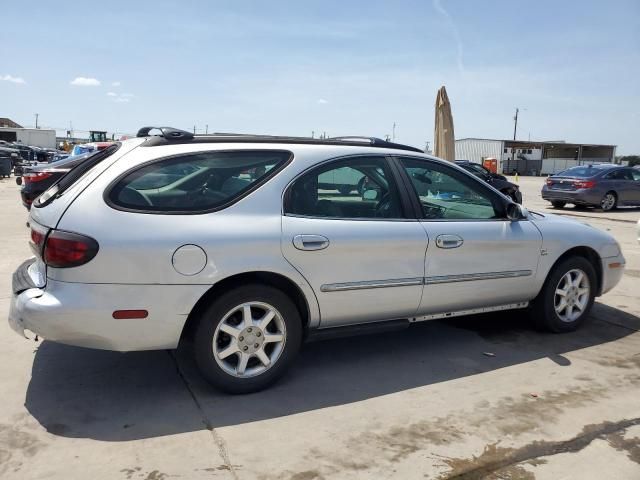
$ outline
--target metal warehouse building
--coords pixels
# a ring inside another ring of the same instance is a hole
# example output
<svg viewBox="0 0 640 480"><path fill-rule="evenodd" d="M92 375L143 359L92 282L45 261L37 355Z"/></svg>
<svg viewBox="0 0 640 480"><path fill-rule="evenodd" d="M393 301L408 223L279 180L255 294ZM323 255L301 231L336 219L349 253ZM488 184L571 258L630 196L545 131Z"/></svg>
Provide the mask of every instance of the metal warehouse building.
<svg viewBox="0 0 640 480"><path fill-rule="evenodd" d="M509 174L514 170L525 175L544 175L556 173L576 165L609 162L613 162L615 157L616 145L577 144L560 141L539 142L470 138L464 138L455 141L455 160L469 160L477 163L489 165L488 159L497 159L497 171Z"/></svg>

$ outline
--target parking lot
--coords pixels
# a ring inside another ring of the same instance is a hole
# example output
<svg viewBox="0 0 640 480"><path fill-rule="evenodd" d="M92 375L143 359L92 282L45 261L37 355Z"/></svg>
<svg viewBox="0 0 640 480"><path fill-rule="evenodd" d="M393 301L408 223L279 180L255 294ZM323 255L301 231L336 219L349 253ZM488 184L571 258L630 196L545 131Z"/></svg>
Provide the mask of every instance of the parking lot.
<svg viewBox="0 0 640 480"><path fill-rule="evenodd" d="M544 178L520 177L525 207L539 212L566 215L612 233L621 245L628 264L621 284L598 300L586 325L575 333L556 335L533 331L521 311L420 323L400 332L306 344L295 367L276 386L257 394L233 397L215 391L199 377L187 350L120 354L24 340L11 331L5 320L0 321L0 478L8 479L73 478L116 479L293 479L297 480L374 478L431 479L561 479L640 479L640 248L635 231L640 209L607 211L576 209L553 210L539 197ZM11 273L29 254L26 210L21 204L14 178L0 180L0 318L6 319L11 298Z"/></svg>

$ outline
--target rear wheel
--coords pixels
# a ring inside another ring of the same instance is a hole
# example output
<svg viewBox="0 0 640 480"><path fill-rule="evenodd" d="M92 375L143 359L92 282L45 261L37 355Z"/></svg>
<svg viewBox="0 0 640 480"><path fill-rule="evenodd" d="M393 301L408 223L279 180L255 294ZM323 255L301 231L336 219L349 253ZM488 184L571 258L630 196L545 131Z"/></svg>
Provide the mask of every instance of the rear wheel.
<svg viewBox="0 0 640 480"><path fill-rule="evenodd" d="M559 209L563 209L566 204L566 202L558 201L553 201L551 202L553 207Z"/></svg>
<svg viewBox="0 0 640 480"><path fill-rule="evenodd" d="M281 291L269 286L256 284L242 287L226 292L216 299L201 315L195 335L194 347L196 362L203 376L215 386L229 393L248 393L258 391L268 386L280 377L291 364L300 347L302 332L300 315L295 305L288 296Z"/></svg>
<svg viewBox="0 0 640 480"><path fill-rule="evenodd" d="M556 265L547 278L540 293L533 303L531 309L534 322L540 328L558 333L572 331L578 328L585 320L593 304L597 285L597 278L593 267L589 261L582 257L571 257Z"/></svg>
<svg viewBox="0 0 640 480"><path fill-rule="evenodd" d="M612 191L605 193L600 203L600 206L603 211L609 211L615 209L617 205L617 195Z"/></svg>

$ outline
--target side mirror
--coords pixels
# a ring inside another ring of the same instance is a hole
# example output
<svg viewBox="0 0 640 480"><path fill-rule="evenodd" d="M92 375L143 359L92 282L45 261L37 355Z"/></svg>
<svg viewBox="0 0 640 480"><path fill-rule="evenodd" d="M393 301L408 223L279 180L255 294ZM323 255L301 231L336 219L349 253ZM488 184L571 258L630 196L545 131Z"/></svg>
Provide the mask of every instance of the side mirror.
<svg viewBox="0 0 640 480"><path fill-rule="evenodd" d="M527 218L527 213L525 209L520 205L516 203L509 203L506 208L506 215L508 220L515 221L521 220Z"/></svg>
<svg viewBox="0 0 640 480"><path fill-rule="evenodd" d="M378 190L372 189L368 189L363 192L362 196L363 200L377 200L378 198L378 194L379 194Z"/></svg>

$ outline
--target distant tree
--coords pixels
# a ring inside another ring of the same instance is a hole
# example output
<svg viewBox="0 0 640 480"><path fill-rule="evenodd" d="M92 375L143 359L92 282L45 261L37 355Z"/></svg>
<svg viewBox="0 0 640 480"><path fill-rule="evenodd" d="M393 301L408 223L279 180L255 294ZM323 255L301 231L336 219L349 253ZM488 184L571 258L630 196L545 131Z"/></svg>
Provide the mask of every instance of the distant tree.
<svg viewBox="0 0 640 480"><path fill-rule="evenodd" d="M631 166L640 165L640 156L638 155L633 155L629 156L624 156L620 157L621 162L628 162L628 165Z"/></svg>

